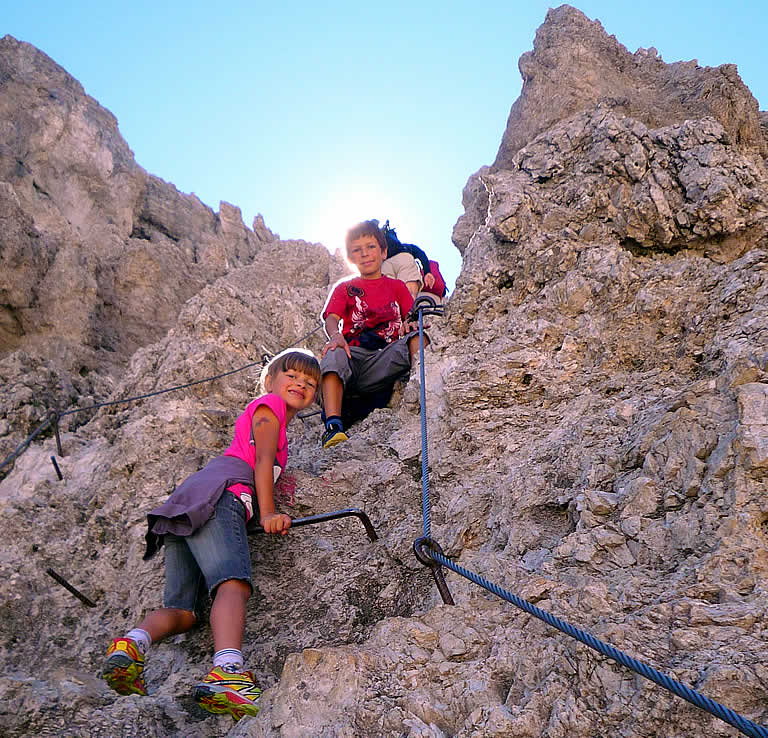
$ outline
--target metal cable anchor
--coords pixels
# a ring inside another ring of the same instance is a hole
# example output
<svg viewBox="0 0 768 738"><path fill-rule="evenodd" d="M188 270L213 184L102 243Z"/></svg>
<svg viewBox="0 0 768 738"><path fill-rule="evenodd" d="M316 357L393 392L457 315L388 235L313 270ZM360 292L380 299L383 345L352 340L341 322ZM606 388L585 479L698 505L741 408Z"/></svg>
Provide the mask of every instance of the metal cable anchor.
<svg viewBox="0 0 768 738"><path fill-rule="evenodd" d="M430 569L444 604L455 605L455 602L453 598L443 575L442 569L440 564L430 556L428 552L430 548L440 555L446 556L438 543L428 536L422 536L415 540L413 546L414 552L418 561Z"/></svg>
<svg viewBox="0 0 768 738"><path fill-rule="evenodd" d="M47 568L45 573L52 577L57 582L81 601L85 605L92 608L97 606L96 604L54 571L50 568Z"/></svg>
<svg viewBox="0 0 768 738"><path fill-rule="evenodd" d="M46 417L48 420L50 425L52 425L54 430L58 454L61 458L64 456L62 449L59 426L60 412L56 409L52 409L47 412Z"/></svg>
<svg viewBox="0 0 768 738"><path fill-rule="evenodd" d="M419 295L415 300L408 316L416 316L418 313L442 316L444 313L444 307L442 304L438 304L430 295Z"/></svg>
<svg viewBox="0 0 768 738"><path fill-rule="evenodd" d="M56 460L55 456L50 456L50 460L56 473L59 480L61 481L63 480L63 476Z"/></svg>

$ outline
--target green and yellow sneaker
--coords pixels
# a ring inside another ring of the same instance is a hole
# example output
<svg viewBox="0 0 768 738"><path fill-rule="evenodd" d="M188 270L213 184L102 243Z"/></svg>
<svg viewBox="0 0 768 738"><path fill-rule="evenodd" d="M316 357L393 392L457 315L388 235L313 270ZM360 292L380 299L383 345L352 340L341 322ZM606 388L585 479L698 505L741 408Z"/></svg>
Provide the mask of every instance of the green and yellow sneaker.
<svg viewBox="0 0 768 738"><path fill-rule="evenodd" d="M246 715L255 716L259 711L258 701L263 691L254 682L253 674L249 671L239 672L229 672L220 667L214 667L204 679L193 688L193 698L203 709L215 714L230 714L236 721Z"/></svg>
<svg viewBox="0 0 768 738"><path fill-rule="evenodd" d="M128 638L115 638L107 650L106 659L102 673L105 680L110 688L122 695L128 695L132 694L147 695L146 686L143 676L144 658L135 641Z"/></svg>

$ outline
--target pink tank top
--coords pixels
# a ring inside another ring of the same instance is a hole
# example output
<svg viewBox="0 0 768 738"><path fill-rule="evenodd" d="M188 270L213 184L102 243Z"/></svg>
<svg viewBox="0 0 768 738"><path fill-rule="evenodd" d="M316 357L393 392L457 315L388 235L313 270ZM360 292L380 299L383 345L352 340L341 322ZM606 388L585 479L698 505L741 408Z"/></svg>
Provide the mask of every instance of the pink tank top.
<svg viewBox="0 0 768 738"><path fill-rule="evenodd" d="M288 454L286 428L286 406L284 400L277 395L270 393L253 400L236 420L234 437L231 445L223 454L240 458L254 468L256 455L254 446L252 442L252 426L253 416L258 407L263 405L269 408L276 416L280 424L275 462L273 466L275 482L286 466ZM238 483L227 488L240 499L246 510L246 521L250 520L253 515L254 507L253 497L254 491L252 487Z"/></svg>

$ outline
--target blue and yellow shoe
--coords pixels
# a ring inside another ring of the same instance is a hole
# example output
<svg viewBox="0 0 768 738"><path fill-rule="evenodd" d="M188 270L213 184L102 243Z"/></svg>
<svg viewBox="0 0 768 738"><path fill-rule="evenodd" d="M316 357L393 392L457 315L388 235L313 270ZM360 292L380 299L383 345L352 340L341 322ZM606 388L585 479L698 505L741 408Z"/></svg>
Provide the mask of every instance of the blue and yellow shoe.
<svg viewBox="0 0 768 738"><path fill-rule="evenodd" d="M321 437L321 444L324 449L328 449L338 444L348 440L348 436L340 426L331 425L325 429Z"/></svg>
<svg viewBox="0 0 768 738"><path fill-rule="evenodd" d="M122 695L128 695L132 694L147 695L146 686L143 676L144 658L135 641L128 638L115 638L107 650L106 659L102 673L105 680L110 688Z"/></svg>
<svg viewBox="0 0 768 738"><path fill-rule="evenodd" d="M263 691L254 682L253 675L250 671L238 672L229 672L220 667L214 667L204 679L193 688L193 698L203 709L215 714L230 714L236 721L246 715L253 716L257 715L260 709L257 703Z"/></svg>

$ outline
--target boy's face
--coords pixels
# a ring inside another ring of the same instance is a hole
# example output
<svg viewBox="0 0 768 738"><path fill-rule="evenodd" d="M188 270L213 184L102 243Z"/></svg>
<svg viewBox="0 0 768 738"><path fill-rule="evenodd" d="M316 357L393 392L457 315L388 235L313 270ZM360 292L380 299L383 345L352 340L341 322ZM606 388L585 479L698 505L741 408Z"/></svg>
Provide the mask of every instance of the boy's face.
<svg viewBox="0 0 768 738"><path fill-rule="evenodd" d="M381 268L385 255L380 246L375 236L371 235L363 235L352 241L349 246L348 251L349 260L356 266L363 278L373 279L381 276Z"/></svg>

